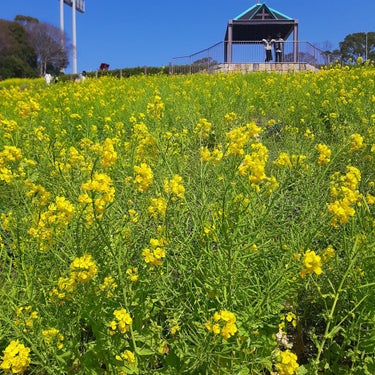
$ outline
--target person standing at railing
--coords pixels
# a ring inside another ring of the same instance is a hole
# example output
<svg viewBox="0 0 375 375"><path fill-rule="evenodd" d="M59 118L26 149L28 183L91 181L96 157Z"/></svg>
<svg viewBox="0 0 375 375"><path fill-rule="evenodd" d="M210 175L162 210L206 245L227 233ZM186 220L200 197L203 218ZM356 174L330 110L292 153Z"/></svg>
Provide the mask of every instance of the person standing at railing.
<svg viewBox="0 0 375 375"><path fill-rule="evenodd" d="M270 37L269 35L267 39L262 39L262 41L264 45L266 55L265 60L265 62L269 62L273 59L272 54L272 47L275 41L274 39L271 39L271 35Z"/></svg>
<svg viewBox="0 0 375 375"><path fill-rule="evenodd" d="M277 38L274 42L274 45L276 62L283 62L284 41L281 37L281 34L279 33L277 34Z"/></svg>

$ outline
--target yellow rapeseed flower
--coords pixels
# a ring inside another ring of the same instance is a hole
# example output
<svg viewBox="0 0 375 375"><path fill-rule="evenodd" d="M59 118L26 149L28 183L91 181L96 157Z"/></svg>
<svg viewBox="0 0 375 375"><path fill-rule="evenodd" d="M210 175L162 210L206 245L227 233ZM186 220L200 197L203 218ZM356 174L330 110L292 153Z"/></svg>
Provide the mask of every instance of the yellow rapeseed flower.
<svg viewBox="0 0 375 375"><path fill-rule="evenodd" d="M363 137L359 134L357 133L350 135L350 151L356 151L364 147L363 141Z"/></svg>
<svg viewBox="0 0 375 375"><path fill-rule="evenodd" d="M113 291L113 290L117 288L117 285L114 278L112 276L108 276L106 277L105 277L102 285L100 285L99 289L103 292L107 291L107 296L108 298L112 298L114 296Z"/></svg>
<svg viewBox="0 0 375 375"><path fill-rule="evenodd" d="M210 331L217 335L221 334L224 339L227 340L231 337L235 335L238 330L236 324L236 319L235 314L227 310L222 310L218 312L215 312L211 320L215 323L207 322L205 324L205 328Z"/></svg>
<svg viewBox="0 0 375 375"><path fill-rule="evenodd" d="M119 361L125 361L130 364L134 364L136 363L136 359L134 353L128 350L125 350L124 352L119 355L116 355L116 359Z"/></svg>
<svg viewBox="0 0 375 375"><path fill-rule="evenodd" d="M167 205L167 201L160 195L159 194L157 198L151 198L151 203L149 207L147 209L148 213L154 218L157 219L159 215L163 218L165 217L166 213Z"/></svg>
<svg viewBox="0 0 375 375"><path fill-rule="evenodd" d="M50 328L50 329L44 330L42 331L42 335L44 340L47 345L51 345L52 344L56 345L58 349L62 349L64 345L63 346L64 337L57 328Z"/></svg>
<svg viewBox="0 0 375 375"><path fill-rule="evenodd" d="M298 360L297 355L290 351L291 350L287 350L279 353L278 358L278 362L275 366L277 371L279 375L294 375L297 371L299 367L297 360Z"/></svg>
<svg viewBox="0 0 375 375"><path fill-rule="evenodd" d="M11 341L9 345L5 349L3 352L2 361L0 368L6 372L9 372L13 374L21 374L25 372L31 361L29 355L31 349L26 347L17 340L15 341Z"/></svg>
<svg viewBox="0 0 375 375"><path fill-rule="evenodd" d="M130 281L135 282L137 281L139 277L138 272L138 268L136 267L132 267L134 268L129 268L126 270L126 274L127 274Z"/></svg>
<svg viewBox="0 0 375 375"><path fill-rule="evenodd" d="M183 185L183 180L181 176L177 174L175 174L171 180L165 179L164 182L164 191L168 194L170 193L174 195L179 198L183 199L184 197L185 189Z"/></svg>
<svg viewBox="0 0 375 375"><path fill-rule="evenodd" d="M330 162L331 152L327 145L323 144L318 144L315 148L319 153L318 161L317 163L319 166L324 164L328 164Z"/></svg>
<svg viewBox="0 0 375 375"><path fill-rule="evenodd" d="M71 275L73 279L83 283L87 283L97 274L98 270L95 262L90 254L84 254L82 257L76 258L73 261L70 266L71 270Z"/></svg>
<svg viewBox="0 0 375 375"><path fill-rule="evenodd" d="M124 334L130 330L130 327L132 323L132 319L130 315L127 311L126 309L122 308L121 309L115 310L113 313L115 319L109 323L110 330L110 334L115 334L117 329L120 333Z"/></svg>
<svg viewBox="0 0 375 375"><path fill-rule="evenodd" d="M203 118L201 118L196 126L193 132L203 138L207 138L210 135L211 131L212 125L207 119Z"/></svg>
<svg viewBox="0 0 375 375"><path fill-rule="evenodd" d="M305 278L307 274L316 273L314 274L320 275L322 272L322 264L321 257L314 252L316 251L307 250L305 253L302 261L305 268L300 272L300 274L301 278Z"/></svg>
<svg viewBox="0 0 375 375"><path fill-rule="evenodd" d="M147 190L153 182L153 173L151 168L145 163L141 163L140 167L136 165L134 167L134 171L136 175L134 179L134 184L138 185L137 186L137 190L141 192L143 192Z"/></svg>

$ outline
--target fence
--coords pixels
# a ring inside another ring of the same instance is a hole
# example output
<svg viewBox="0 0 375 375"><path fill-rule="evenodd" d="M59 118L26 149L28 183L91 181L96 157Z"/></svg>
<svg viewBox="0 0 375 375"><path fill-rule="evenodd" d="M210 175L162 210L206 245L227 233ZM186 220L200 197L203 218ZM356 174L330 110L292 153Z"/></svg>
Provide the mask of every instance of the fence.
<svg viewBox="0 0 375 375"><path fill-rule="evenodd" d="M220 42L208 48L187 56L182 56L173 58L170 63L170 73L175 74L181 74L196 73L202 71L209 72L213 72L218 70L222 64L229 63L233 64L252 63L257 63L264 62L265 56L265 52L263 43L258 41L247 41L249 42L232 43L231 54L231 61L225 61L227 42ZM314 67L318 67L324 65L328 65L330 57L328 54L314 46L308 42L292 42L285 41L284 46L282 62L287 63L308 64ZM275 52L272 50L273 58L275 60ZM276 62L273 59L271 63Z"/></svg>

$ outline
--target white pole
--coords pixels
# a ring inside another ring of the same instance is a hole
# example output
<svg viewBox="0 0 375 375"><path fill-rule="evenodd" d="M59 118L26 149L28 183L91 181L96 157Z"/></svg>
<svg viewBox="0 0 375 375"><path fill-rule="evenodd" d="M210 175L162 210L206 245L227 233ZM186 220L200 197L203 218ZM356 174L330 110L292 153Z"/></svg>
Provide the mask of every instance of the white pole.
<svg viewBox="0 0 375 375"><path fill-rule="evenodd" d="M62 0L60 0L60 24L61 40L60 38L61 48L65 49L64 42L64 1ZM64 72L64 70L62 67L61 72Z"/></svg>
<svg viewBox="0 0 375 375"><path fill-rule="evenodd" d="M368 32L366 32L365 35L366 39L365 37L365 61L367 61L368 57Z"/></svg>
<svg viewBox="0 0 375 375"><path fill-rule="evenodd" d="M64 1L62 0L60 0L60 28L62 35L64 32Z"/></svg>
<svg viewBox="0 0 375 375"><path fill-rule="evenodd" d="M73 0L72 3L72 44L73 70L73 74L77 74L77 54L76 35L76 0Z"/></svg>

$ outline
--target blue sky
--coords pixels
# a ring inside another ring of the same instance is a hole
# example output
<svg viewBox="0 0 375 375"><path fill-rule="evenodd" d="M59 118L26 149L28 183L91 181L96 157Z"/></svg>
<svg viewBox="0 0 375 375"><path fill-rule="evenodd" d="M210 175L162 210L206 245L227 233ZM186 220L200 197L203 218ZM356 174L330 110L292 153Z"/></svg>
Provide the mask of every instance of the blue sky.
<svg viewBox="0 0 375 375"><path fill-rule="evenodd" d="M86 0L86 12L82 14L77 12L77 45L78 71L86 70L90 71L97 70L101 62L110 63L110 69L141 66L167 66L174 56L188 55L209 47L223 40L228 20L234 18L255 4L257 0L239 0L235 1L213 0L190 0L186 2L171 0L156 1L146 0L141 1L111 0L102 1L96 0ZM325 49L338 49L338 43L344 39L346 35L357 32L375 31L375 0L364 0L360 2L345 0L308 1L294 0L260 0L270 7L299 21L299 40L313 43ZM31 16L60 27L59 0L0 0L0 19L13 20L17 14ZM65 5L64 10L66 32L71 39L71 8ZM66 71L71 72L71 64Z"/></svg>

